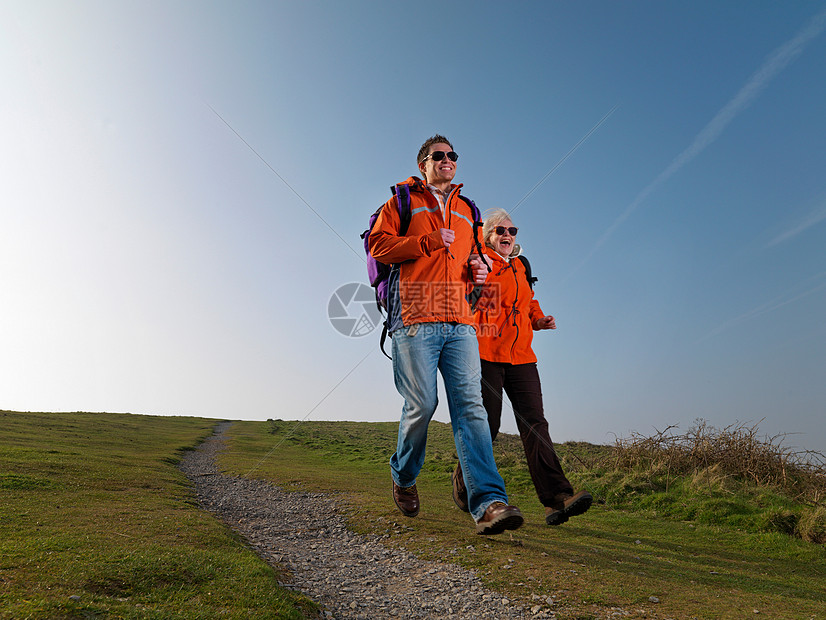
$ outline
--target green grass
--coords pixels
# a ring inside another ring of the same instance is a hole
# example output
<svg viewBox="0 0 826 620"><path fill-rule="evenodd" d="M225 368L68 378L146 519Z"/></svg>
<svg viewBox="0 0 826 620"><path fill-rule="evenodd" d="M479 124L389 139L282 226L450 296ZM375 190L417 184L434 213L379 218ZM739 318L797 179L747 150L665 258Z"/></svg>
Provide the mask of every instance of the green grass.
<svg viewBox="0 0 826 620"><path fill-rule="evenodd" d="M278 586L278 574L222 524L197 508L190 485L176 467L184 450L191 448L211 433L216 421L197 418L75 413L68 414L0 412L0 618L300 618L313 606L308 600Z"/></svg>
<svg viewBox="0 0 826 620"><path fill-rule="evenodd" d="M418 483L422 504L421 515L411 520L400 515L391 501L388 461L395 447L396 423L305 423L274 421L266 423L240 422L230 428L231 448L221 456L221 468L238 474L276 481L286 489L322 490L340 493L349 505L348 516L354 529L383 536L386 544L413 550L425 558L459 563L476 570L488 584L529 605L544 605L546 597L555 597L557 618L605 617L612 607L621 607L637 618L754 618L756 609L763 618L821 618L826 614L826 590L823 586L826 563L824 548L776 531L762 531L751 517L743 519L743 508L754 498L729 495L737 500L711 502L697 514L720 513L716 524L656 505L657 489L632 476L638 488L618 502L605 493L611 486L596 488L588 463L603 462L611 447L576 443L556 446L575 488L587 487L608 500L558 528L544 526L544 510L534 495L518 436L500 435L493 448L510 497L526 514L527 524L512 535L485 538L475 535L471 518L452 505L449 476L456 462L450 426L432 422L428 440L428 457ZM668 492L694 505L703 494L684 485L671 484Z"/></svg>
<svg viewBox="0 0 826 620"><path fill-rule="evenodd" d="M414 520L402 516L392 504L388 463L396 442L396 423L296 422L234 422L219 465L226 472L274 481L287 490L320 490L338 494L353 529L382 536L385 545L408 549L426 559L453 562L475 570L485 582L521 603L547 608L549 599L559 620L609 617L613 606L626 610L631 618L820 618L826 616L826 559L823 546L806 542L793 535L803 517L800 506L780 493L707 476L659 478L636 471L613 471L607 467L612 448L575 442L556 447L575 488L587 488L606 501L560 527L548 528L527 472L518 436L500 435L494 450L511 499L526 514L527 524L515 533L486 538L475 535L472 519L453 505L449 478L456 461L449 425L432 423L425 466L418 482L423 511ZM279 576L228 529L195 506L191 487L175 466L183 452L211 433L215 420L107 414L27 414L0 412L0 618L301 618L315 609L306 598L278 587Z"/></svg>
<svg viewBox="0 0 826 620"><path fill-rule="evenodd" d="M678 520L728 527L755 533L778 533L817 542L826 541L826 512L823 507L799 500L780 489L752 484L729 477L708 476L704 471L697 475L665 479L665 475L652 475L647 471L592 471L582 474L582 481L608 501L612 507Z"/></svg>

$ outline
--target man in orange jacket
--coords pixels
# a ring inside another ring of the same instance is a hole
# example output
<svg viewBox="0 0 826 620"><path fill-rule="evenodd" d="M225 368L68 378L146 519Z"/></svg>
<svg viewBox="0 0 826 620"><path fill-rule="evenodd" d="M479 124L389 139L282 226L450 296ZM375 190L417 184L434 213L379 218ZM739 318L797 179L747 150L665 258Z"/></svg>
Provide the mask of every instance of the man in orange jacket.
<svg viewBox="0 0 826 620"><path fill-rule="evenodd" d="M446 390L456 450L464 472L468 495L468 506L479 534L496 534L522 526L523 518L518 508L509 505L503 481L495 465L489 428L479 389L480 363L473 317L466 296L470 285L483 283L488 269L477 259L470 260L477 242L472 209L460 198L461 185L451 184L456 173L458 156L447 138L438 134L425 141L418 154L417 163L424 180L412 176L405 182L410 188L410 221L406 234L400 237L400 219L395 197L385 203L370 234L370 253L377 261L394 265L389 281L388 330L391 335L395 384L404 401L399 427L397 449L390 462L394 501L404 515L414 517L420 512L416 481L424 461L428 426L437 406L437 370L441 372Z"/></svg>

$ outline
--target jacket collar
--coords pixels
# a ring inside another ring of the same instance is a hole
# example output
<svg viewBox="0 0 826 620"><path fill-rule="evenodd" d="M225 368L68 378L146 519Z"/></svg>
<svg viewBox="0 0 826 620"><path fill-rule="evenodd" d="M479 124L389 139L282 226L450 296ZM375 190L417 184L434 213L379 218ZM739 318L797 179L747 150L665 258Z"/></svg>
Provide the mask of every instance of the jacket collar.
<svg viewBox="0 0 826 620"><path fill-rule="evenodd" d="M423 179L415 176L410 176L404 183L409 185L411 191L419 192L423 192L428 191L427 186ZM451 184L448 194L453 193L454 191L463 187L463 184Z"/></svg>
<svg viewBox="0 0 826 620"><path fill-rule="evenodd" d="M510 260L514 258L513 256L506 258L502 257L497 251L487 246L484 246L485 253L491 260L505 264L509 264Z"/></svg>

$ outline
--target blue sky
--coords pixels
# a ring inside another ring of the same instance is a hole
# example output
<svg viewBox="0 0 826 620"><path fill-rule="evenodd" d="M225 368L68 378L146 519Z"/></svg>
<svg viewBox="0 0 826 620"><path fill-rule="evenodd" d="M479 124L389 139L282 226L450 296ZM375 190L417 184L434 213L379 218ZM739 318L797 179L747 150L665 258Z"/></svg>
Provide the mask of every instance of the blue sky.
<svg viewBox="0 0 826 620"><path fill-rule="evenodd" d="M419 144L437 131L450 137L460 155L457 178L483 211L496 207L512 210L520 241L538 277L537 298L559 327L534 338L552 438L610 443L633 432L649 434L675 424L685 432L698 417L719 428L743 422L794 447L826 451L826 116L826 2L669 2L417 3L369 2L26 2L0 4L0 122L2 126L0 206L0 409L110 411L239 419L398 420L401 403L375 332L359 338L342 336L328 319L328 302L340 287L366 280L360 235L370 213L388 198L390 185L414 173ZM443 403L435 419L449 420Z"/></svg>

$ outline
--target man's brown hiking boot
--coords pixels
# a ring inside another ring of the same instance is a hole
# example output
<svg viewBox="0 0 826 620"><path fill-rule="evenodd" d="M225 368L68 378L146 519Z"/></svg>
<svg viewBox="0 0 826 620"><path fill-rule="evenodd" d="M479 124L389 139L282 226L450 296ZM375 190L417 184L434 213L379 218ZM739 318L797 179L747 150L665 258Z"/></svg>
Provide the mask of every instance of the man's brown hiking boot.
<svg viewBox="0 0 826 620"><path fill-rule="evenodd" d="M462 471L460 463L458 464L452 474L452 494L454 502L459 509L465 512L469 512L467 489L465 485Z"/></svg>
<svg viewBox="0 0 826 620"><path fill-rule="evenodd" d="M517 529L524 523L524 519L520 511L516 506L508 505L502 502L493 502L486 510L483 516L476 524L476 533L482 535L494 535L499 534L507 530L513 530Z"/></svg>
<svg viewBox="0 0 826 620"><path fill-rule="evenodd" d="M415 484L409 487L400 487L393 480L393 498L396 505L405 516L414 517L419 513L419 498Z"/></svg>

